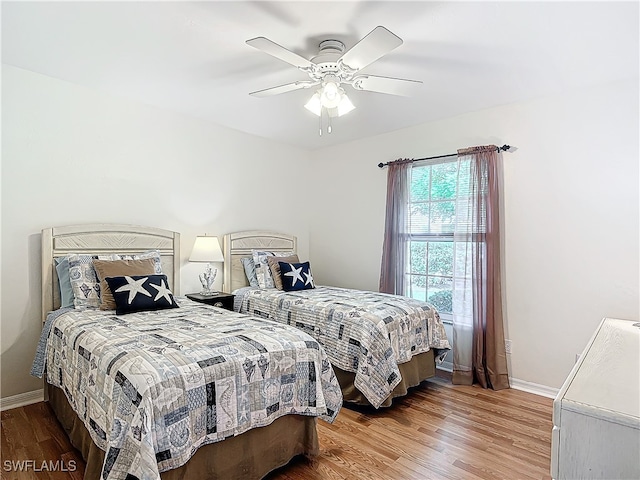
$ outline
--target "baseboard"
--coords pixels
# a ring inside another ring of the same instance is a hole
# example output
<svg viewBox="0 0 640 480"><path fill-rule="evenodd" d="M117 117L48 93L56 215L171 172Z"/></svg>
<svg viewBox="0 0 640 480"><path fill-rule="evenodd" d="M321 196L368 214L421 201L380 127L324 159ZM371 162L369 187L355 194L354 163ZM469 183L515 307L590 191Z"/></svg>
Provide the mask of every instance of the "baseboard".
<svg viewBox="0 0 640 480"><path fill-rule="evenodd" d="M560 389L521 380L510 377L509 380L511 388L546 397L551 398L555 398Z"/></svg>
<svg viewBox="0 0 640 480"><path fill-rule="evenodd" d="M437 369L445 371L449 373L452 373L453 371L453 364L450 362L446 362L446 361L441 364L436 366Z"/></svg>
<svg viewBox="0 0 640 480"><path fill-rule="evenodd" d="M510 387L514 389L550 398L556 398L559 389L546 386L509 377ZM444 363L436 367L437 369L451 373L453 372L452 364L447 362L442 362Z"/></svg>
<svg viewBox="0 0 640 480"><path fill-rule="evenodd" d="M4 398L0 398L0 411L7 410L44 401L44 389L41 389L33 391L24 393Z"/></svg>

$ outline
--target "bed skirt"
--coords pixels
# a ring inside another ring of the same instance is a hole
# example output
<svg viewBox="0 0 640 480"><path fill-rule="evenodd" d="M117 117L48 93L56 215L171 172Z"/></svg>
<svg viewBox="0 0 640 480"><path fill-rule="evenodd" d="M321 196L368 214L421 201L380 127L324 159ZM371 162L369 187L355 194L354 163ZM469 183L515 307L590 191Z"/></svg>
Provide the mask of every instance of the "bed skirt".
<svg viewBox="0 0 640 480"><path fill-rule="evenodd" d="M403 396L407 394L408 388L419 385L424 380L435 376L436 371L435 360L432 349L426 352L416 355L408 362L398 365L402 377L401 381L394 389L381 405L381 407L387 407L391 406L393 398ZM364 396L354 385L355 374L333 366L337 378L342 390L344 402L354 403L358 405L371 405L369 401Z"/></svg>
<svg viewBox="0 0 640 480"><path fill-rule="evenodd" d="M189 461L181 467L161 473L161 480L184 480L195 479L202 480L225 479L260 479L273 470L288 463L296 455L318 455L319 447L315 417L295 415L286 415L277 419L270 425L250 430L241 435L225 440L200 447ZM63 391L48 384L49 402L55 414L69 437L71 442L80 452L86 463L84 480L99 480L105 453L94 444L85 426L70 406Z"/></svg>

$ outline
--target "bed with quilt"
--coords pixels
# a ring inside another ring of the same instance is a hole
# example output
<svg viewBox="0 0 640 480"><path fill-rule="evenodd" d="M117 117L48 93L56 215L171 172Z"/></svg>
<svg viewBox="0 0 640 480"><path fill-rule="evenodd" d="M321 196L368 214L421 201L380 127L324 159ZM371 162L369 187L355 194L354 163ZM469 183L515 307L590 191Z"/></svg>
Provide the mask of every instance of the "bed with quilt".
<svg viewBox="0 0 640 480"><path fill-rule="evenodd" d="M393 398L407 394L407 389L435 375L436 364L442 361L450 347L442 322L437 311L431 304L405 297L358 290L315 285L309 262L300 262L296 252L297 239L290 235L261 231L249 231L226 235L224 240L225 268L225 286L235 294L235 310L298 328L315 338L325 349L340 383L344 401L377 407L391 405Z"/></svg>
<svg viewBox="0 0 640 480"><path fill-rule="evenodd" d="M173 232L142 227L92 225L43 230L43 308L48 312L31 373L46 379L51 407L86 462L85 479L167 479L260 478L300 454L312 455L318 452L316 418L333 422L342 403L341 390L325 351L316 340L297 328L199 303L172 294L172 285L178 285L179 236ZM73 289L74 304L65 306L55 258L68 258L70 277L80 276L85 288ZM90 266L108 262L109 277L89 279ZM145 264L146 274L134 275L129 268L147 254L154 258ZM116 308L101 305L105 290L97 285L106 280ZM83 275L75 271L76 250L83 250ZM155 248L159 237L166 248ZM139 254L141 247L152 249ZM156 262L154 249L161 259Z"/></svg>

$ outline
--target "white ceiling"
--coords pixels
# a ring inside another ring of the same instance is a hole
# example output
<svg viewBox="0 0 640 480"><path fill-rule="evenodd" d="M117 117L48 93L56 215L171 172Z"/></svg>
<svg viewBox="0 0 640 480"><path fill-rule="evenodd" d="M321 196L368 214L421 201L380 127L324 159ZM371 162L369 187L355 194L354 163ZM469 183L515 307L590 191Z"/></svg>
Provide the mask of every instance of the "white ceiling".
<svg viewBox="0 0 640 480"><path fill-rule="evenodd" d="M312 150L459 114L620 79L639 78L639 2L409 2L387 1L331 2L213 1L201 2L2 2L2 62L8 64L133 100L204 119L243 131ZM313 91L301 90L267 98L249 97L249 92L308 78L303 72L244 43L247 39L263 36L309 59L316 54L319 40L339 39L349 48L379 24L403 38L404 44L362 71L372 74L420 80L424 83L411 98L347 90L357 110L333 121L333 134L318 137L318 118L302 107Z"/></svg>

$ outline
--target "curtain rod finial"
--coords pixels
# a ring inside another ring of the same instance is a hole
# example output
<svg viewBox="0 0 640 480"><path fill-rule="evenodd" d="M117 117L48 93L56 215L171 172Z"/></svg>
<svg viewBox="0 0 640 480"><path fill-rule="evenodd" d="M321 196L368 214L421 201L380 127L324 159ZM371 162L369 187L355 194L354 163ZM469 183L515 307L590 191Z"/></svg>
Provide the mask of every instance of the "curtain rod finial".
<svg viewBox="0 0 640 480"><path fill-rule="evenodd" d="M379 169L380 168L383 168L384 166L384 162L383 164L382 162L378 164Z"/></svg>
<svg viewBox="0 0 640 480"><path fill-rule="evenodd" d="M511 148L510 145L506 145L506 144L504 145L497 150L502 151L506 151L510 149Z"/></svg>

